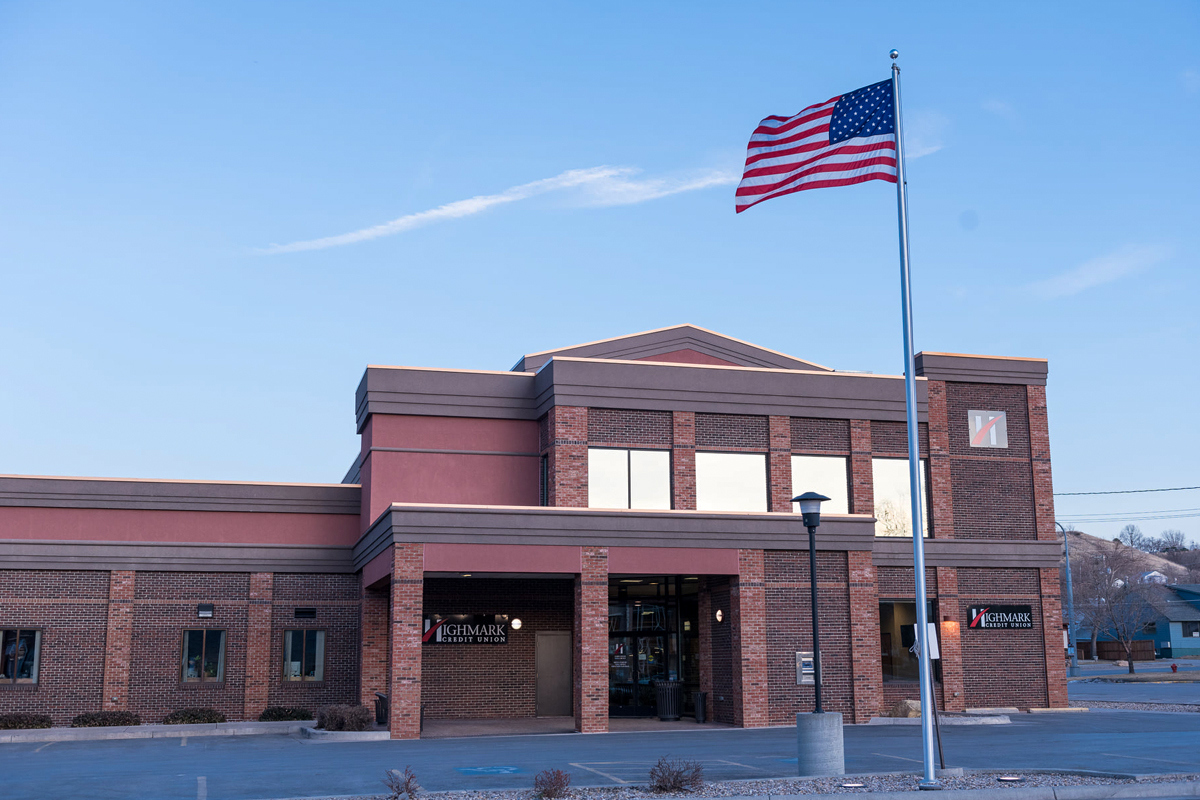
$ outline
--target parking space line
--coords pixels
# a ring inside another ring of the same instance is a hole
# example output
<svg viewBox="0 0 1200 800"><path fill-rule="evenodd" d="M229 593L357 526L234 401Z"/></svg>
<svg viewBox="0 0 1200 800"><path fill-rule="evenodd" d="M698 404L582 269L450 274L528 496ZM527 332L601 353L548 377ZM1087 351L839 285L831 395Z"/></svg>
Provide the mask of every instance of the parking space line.
<svg viewBox="0 0 1200 800"><path fill-rule="evenodd" d="M36 748L33 752L37 753L52 745L56 742L52 741L44 744Z"/></svg>
<svg viewBox="0 0 1200 800"><path fill-rule="evenodd" d="M571 766L574 766L595 773L622 785L628 785L629 782L621 779L609 774L577 762L569 762ZM620 762L611 762L614 763L622 763Z"/></svg>
<svg viewBox="0 0 1200 800"><path fill-rule="evenodd" d="M207 800L207 785L206 776L197 776L197 800Z"/></svg>
<svg viewBox="0 0 1200 800"><path fill-rule="evenodd" d="M1123 754L1101 753L1101 755L1126 758L1140 760L1163 763L1184 765L1187 766L1195 766L1197 762L1184 762L1127 755Z"/></svg>
<svg viewBox="0 0 1200 800"><path fill-rule="evenodd" d="M762 771L760 768L724 759L715 759L716 763L721 763L741 767L752 770L758 771Z"/></svg>
<svg viewBox="0 0 1200 800"><path fill-rule="evenodd" d="M183 736L181 739L180 746L187 746L187 738L189 737Z"/></svg>
<svg viewBox="0 0 1200 800"><path fill-rule="evenodd" d="M907 761L915 763L923 763L921 760L909 758L887 754L877 753L871 753L871 755Z"/></svg>

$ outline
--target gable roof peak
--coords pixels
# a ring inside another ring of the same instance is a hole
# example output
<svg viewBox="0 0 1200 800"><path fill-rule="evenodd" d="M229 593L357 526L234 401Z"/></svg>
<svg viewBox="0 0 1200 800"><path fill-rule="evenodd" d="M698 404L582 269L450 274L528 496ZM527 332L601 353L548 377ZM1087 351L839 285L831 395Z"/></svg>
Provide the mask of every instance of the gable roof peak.
<svg viewBox="0 0 1200 800"><path fill-rule="evenodd" d="M555 356L608 359L656 361L672 363L762 367L812 371L834 371L830 368L691 324L680 324L672 326L555 349L526 354L511 369L515 372L534 372Z"/></svg>

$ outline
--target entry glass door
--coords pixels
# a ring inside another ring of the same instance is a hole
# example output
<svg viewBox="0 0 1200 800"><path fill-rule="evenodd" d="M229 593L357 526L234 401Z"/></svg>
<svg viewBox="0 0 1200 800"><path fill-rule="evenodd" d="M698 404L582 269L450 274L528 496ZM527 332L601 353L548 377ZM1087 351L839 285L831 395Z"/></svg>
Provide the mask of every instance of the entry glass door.
<svg viewBox="0 0 1200 800"><path fill-rule="evenodd" d="M683 680L685 711L690 709L690 694L698 685L698 670L694 657L688 657L696 648L696 579L673 576L655 577L614 577L610 579L609 642L610 716L652 716L656 713L655 682L662 680Z"/></svg>

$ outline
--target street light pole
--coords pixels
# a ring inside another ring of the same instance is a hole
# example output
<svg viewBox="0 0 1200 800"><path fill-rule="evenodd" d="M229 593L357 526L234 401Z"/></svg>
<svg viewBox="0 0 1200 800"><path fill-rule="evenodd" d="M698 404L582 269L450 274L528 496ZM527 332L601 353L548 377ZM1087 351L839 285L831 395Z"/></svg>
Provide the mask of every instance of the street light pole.
<svg viewBox="0 0 1200 800"><path fill-rule="evenodd" d="M1075 632L1075 619L1073 603L1072 572L1069 551L1068 533L1061 523L1055 521L1056 526L1062 531L1064 538L1064 549L1066 560L1066 583L1068 626L1068 636L1070 660L1069 674L1073 677L1080 675L1077 654L1077 644Z"/></svg>

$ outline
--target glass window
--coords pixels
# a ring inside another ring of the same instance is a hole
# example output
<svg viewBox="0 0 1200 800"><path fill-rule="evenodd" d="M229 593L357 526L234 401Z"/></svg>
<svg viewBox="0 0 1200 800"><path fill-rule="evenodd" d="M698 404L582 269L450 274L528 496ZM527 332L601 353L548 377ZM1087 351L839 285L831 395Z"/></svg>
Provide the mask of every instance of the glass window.
<svg viewBox="0 0 1200 800"><path fill-rule="evenodd" d="M912 537L911 499L907 458L872 458L875 528L875 536ZM926 461L922 458L919 476L922 499L922 535L928 538L928 507L924 501L927 496L926 487Z"/></svg>
<svg viewBox="0 0 1200 800"><path fill-rule="evenodd" d="M765 454L697 452L695 456L696 472L696 509L705 511L750 512L767 512L767 475Z"/></svg>
<svg viewBox="0 0 1200 800"><path fill-rule="evenodd" d="M792 481L792 496L794 497L808 491L814 491L829 497L829 501L822 503L821 512L831 514L849 514L847 458L839 456L825 456L793 455L791 459ZM793 512L799 513L799 503L793 503Z"/></svg>
<svg viewBox="0 0 1200 800"><path fill-rule="evenodd" d="M589 508L671 509L670 454L664 450L633 450L614 448L588 448L589 487Z"/></svg>
<svg viewBox="0 0 1200 800"><path fill-rule="evenodd" d="M879 601L880 617L882 672L883 681L919 681L918 659L914 651L916 626L915 602L891 601ZM930 601L927 619L931 621L937 619ZM938 661L934 661L934 678L938 679L937 669Z"/></svg>
<svg viewBox="0 0 1200 800"><path fill-rule="evenodd" d="M38 680L41 630L32 629L0 629L0 683L23 683L36 684Z"/></svg>
<svg viewBox="0 0 1200 800"><path fill-rule="evenodd" d="M1200 621L1186 621L1181 623L1182 629L1182 635L1186 637L1200 637Z"/></svg>
<svg viewBox="0 0 1200 800"><path fill-rule="evenodd" d="M284 632L283 653L283 680L288 681L323 681L323 673L325 632L320 630L288 630Z"/></svg>
<svg viewBox="0 0 1200 800"><path fill-rule="evenodd" d="M226 631L217 629L191 629L183 632L182 674L184 682L221 682L225 679L223 673Z"/></svg>

